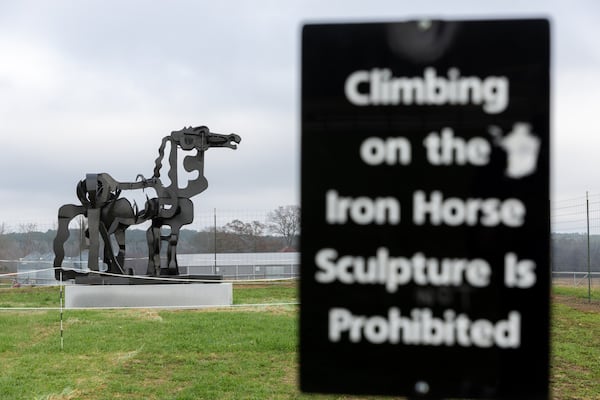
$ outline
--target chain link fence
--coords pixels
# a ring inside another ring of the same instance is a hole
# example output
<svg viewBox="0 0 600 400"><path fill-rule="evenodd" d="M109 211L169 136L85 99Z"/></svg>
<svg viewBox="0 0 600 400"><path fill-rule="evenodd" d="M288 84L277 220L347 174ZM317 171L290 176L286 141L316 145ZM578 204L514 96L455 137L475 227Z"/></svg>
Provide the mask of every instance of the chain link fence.
<svg viewBox="0 0 600 400"><path fill-rule="evenodd" d="M552 271L553 283L572 286L587 287L591 290L600 290L600 194L585 193L581 196L553 201L551 205L552 240Z"/></svg>

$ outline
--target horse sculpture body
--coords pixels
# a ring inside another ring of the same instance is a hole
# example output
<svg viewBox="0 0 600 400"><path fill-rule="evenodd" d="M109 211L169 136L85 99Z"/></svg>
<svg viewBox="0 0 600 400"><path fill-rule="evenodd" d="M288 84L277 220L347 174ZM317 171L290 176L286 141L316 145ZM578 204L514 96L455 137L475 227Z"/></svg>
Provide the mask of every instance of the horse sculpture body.
<svg viewBox="0 0 600 400"><path fill-rule="evenodd" d="M87 216L88 226L86 234L89 238L88 269L99 271L98 260L101 238L104 244L103 260L107 272L119 274L132 273L125 266L125 231L130 226L151 220L151 225L147 230L148 254L148 263L147 276L179 275L176 254L180 228L193 222L193 208L192 197L206 190L208 183L204 175L204 152L212 147L225 147L236 149L241 140L240 136L234 134L224 135L213 133L205 126L186 128L173 132L162 140L152 177L148 179L139 174L136 182L118 182L107 173L87 174L85 179L77 184L77 194L82 205L63 205L58 211L58 228L54 243L56 280L60 279L64 252L64 244L69 236L69 222L78 215ZM156 191L156 197L148 198L144 208L140 210L127 199L120 196L123 191L145 189L150 187ZM185 187L181 187L178 178L178 149L197 153L183 157L183 167L188 172L198 172L197 178L188 181ZM170 145L168 160L169 166L168 177L170 181L168 186L164 186L160 178L166 145ZM163 241L168 242L166 266L161 265L161 245ZM110 238L115 240L119 248L118 253L114 255ZM69 278L75 274L71 271L62 270L63 278ZM167 226L171 229L168 235L161 235L162 226Z"/></svg>

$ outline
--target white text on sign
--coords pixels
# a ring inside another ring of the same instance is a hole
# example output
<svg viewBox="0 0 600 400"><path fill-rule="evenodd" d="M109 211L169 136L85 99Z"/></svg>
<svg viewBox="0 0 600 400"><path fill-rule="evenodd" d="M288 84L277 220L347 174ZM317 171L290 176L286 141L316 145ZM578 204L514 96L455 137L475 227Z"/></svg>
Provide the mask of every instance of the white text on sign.
<svg viewBox="0 0 600 400"><path fill-rule="evenodd" d="M383 285L388 293L395 293L399 287L412 283L422 286L451 287L458 287L466 284L476 288L487 287L490 283L492 269L488 261L480 258L471 259L446 257L442 258L429 257L420 252L415 253L412 257L396 256L391 256L388 247L379 247L374 255L368 257L351 255L340 255L334 248L323 248L316 253L315 260L316 267L315 280L321 284L330 284L336 282L347 284ZM534 261L526 259L520 261L515 253L510 252L505 254L504 273L505 286L513 288L526 288L534 285L536 280L535 269L536 265Z"/></svg>
<svg viewBox="0 0 600 400"><path fill-rule="evenodd" d="M516 311L509 312L507 319L494 322L484 319L473 320L466 314L457 314L452 310L446 310L441 318L434 316L430 309L413 309L405 315L397 307L391 307L386 316L376 315L372 316L354 315L350 310L343 308L334 308L329 311L329 325L328 336L330 341L335 343L345 340L355 343L366 342L376 344L389 343L394 344L444 346L478 347L485 348L496 346L502 348L519 348L521 341L521 314Z"/></svg>
<svg viewBox="0 0 600 400"><path fill-rule="evenodd" d="M429 195L423 191L414 191L412 204L413 216L412 221L417 226L429 224L436 226L444 225L451 226L476 226L493 227L501 225L514 228L522 226L525 222L526 210L525 206L521 200L513 198L503 200L496 198L471 198L463 199L456 197L445 198L441 191L432 191ZM372 198L365 196L352 197L340 195L335 189L331 189L326 192L326 220L328 224L344 224L351 222L361 225L375 224L380 225L398 225L401 221L401 202L393 196L387 196Z"/></svg>
<svg viewBox="0 0 600 400"><path fill-rule="evenodd" d="M509 80L505 77L490 76L483 79L475 76L461 76L458 68L450 68L447 72L447 76L439 75L434 67L426 67L422 77L393 77L391 69L383 68L374 68L369 71L361 70L351 73L346 80L344 88L346 97L350 103L356 106L427 105L482 105L482 109L489 114L501 113L507 108L509 99Z"/></svg>

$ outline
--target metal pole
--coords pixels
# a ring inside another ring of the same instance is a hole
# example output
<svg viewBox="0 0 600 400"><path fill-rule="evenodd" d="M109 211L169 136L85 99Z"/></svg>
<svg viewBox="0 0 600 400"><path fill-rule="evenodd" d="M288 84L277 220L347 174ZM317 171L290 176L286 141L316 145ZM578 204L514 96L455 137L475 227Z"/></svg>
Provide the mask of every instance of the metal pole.
<svg viewBox="0 0 600 400"><path fill-rule="evenodd" d="M217 270L217 229L216 208L214 208L214 269L213 274L217 275L216 274Z"/></svg>
<svg viewBox="0 0 600 400"><path fill-rule="evenodd" d="M59 290L60 304L60 346L62 352L64 349L63 325L63 283L62 268L60 271L60 292Z"/></svg>
<svg viewBox="0 0 600 400"><path fill-rule="evenodd" d="M588 193L586 190L586 208L587 230L587 258L588 280L588 302L591 302L591 273L590 250L590 240L589 217L589 200Z"/></svg>
<svg viewBox="0 0 600 400"><path fill-rule="evenodd" d="M83 218L84 217L80 216L79 221L79 259L80 263L79 265L81 268L82 257L83 237L84 237L83 228L82 223L83 225Z"/></svg>

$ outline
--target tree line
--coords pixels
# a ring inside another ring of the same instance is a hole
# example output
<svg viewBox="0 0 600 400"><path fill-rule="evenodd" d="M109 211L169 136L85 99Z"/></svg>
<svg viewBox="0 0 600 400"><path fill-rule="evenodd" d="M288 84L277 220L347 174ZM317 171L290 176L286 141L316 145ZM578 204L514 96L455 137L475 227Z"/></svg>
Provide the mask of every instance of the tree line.
<svg viewBox="0 0 600 400"><path fill-rule="evenodd" d="M588 268L588 238L587 234L580 233L558 234L556 233L552 235L552 240L551 244L552 248L551 257L552 255L552 271L566 271L587 272ZM596 272L600 272L600 235L589 235L589 250L590 270Z"/></svg>
<svg viewBox="0 0 600 400"><path fill-rule="evenodd" d="M206 228L200 231L183 229L180 233L178 248L178 253L209 253L274 252L298 249L300 229L300 208L296 206L281 206L267 214L266 222L256 221L245 222L236 218L222 226ZM15 232L8 232L4 224L0 224L0 273L16 269L15 263L10 263L2 260L17 260L33 253L42 255L54 252L52 246L56 230L39 231L34 223L20 225ZM553 233L551 239L552 271L587 271L588 257L588 238L586 234L574 233ZM148 250L145 229L128 229L127 234L127 257L147 257ZM86 248L85 225L81 220L79 227L71 230L69 239L65 245L65 254L70 257L76 257ZM600 235L590 235L589 240L590 270L600 272Z"/></svg>
<svg viewBox="0 0 600 400"><path fill-rule="evenodd" d="M181 229L177 249L180 254L207 253L274 252L285 251L297 251L300 231L300 208L296 206L281 206L268 213L265 222L255 220L247 222L235 219L222 226L208 227L200 231L187 229ZM57 231L53 229L41 233L34 223L19 225L16 232L7 232L5 224L0 224L0 272L13 271L16 267L15 263L10 263L5 260L16 260L34 254L44 255L53 252L53 242ZM88 248L85 219L77 220L77 227L70 230L70 236L65 245L65 256L70 257L77 257ZM148 247L145 230L132 228L126 231L126 257L148 257ZM164 236L170 232L166 229Z"/></svg>

